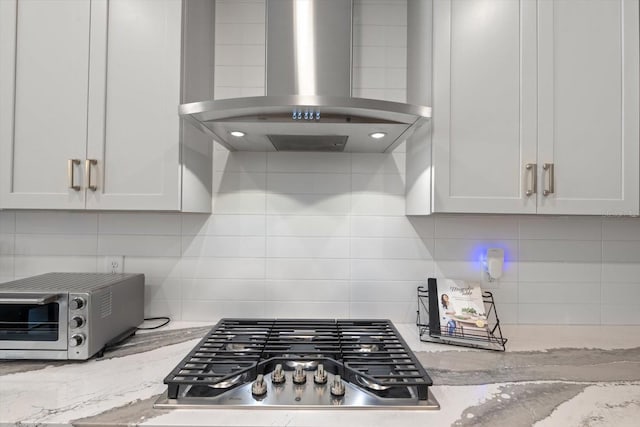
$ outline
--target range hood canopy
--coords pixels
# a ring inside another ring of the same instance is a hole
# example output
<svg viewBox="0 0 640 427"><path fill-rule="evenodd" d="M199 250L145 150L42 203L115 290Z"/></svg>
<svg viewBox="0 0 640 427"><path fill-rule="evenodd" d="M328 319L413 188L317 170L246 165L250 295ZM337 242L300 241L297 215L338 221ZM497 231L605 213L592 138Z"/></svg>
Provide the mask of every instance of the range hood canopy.
<svg viewBox="0 0 640 427"><path fill-rule="evenodd" d="M232 151L326 151L381 152L390 151L430 118L432 108L395 102L351 97L352 43L352 1L338 0L267 0L267 26L266 96L225 99L197 102L180 105L179 114Z"/></svg>

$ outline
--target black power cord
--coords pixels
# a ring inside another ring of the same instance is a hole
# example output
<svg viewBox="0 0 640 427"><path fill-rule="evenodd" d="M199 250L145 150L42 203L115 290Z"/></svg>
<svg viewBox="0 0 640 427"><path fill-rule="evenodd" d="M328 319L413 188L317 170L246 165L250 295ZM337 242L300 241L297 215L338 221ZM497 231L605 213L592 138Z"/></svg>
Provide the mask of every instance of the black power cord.
<svg viewBox="0 0 640 427"><path fill-rule="evenodd" d="M158 329L166 325L171 321L170 317L162 316L160 317L156 317L144 318L144 322L145 321L164 320L164 322L158 325L151 327L138 327L137 330L153 330Z"/></svg>

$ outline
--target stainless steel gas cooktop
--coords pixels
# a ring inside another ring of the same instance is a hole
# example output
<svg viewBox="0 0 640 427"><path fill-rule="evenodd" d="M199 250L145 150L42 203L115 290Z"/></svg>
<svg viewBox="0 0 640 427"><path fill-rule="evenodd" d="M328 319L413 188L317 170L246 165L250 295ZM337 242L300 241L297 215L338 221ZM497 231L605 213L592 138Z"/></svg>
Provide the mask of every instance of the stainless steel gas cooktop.
<svg viewBox="0 0 640 427"><path fill-rule="evenodd" d="M164 380L168 387L167 395L160 398L154 406L158 408L207 407L280 409L297 408L438 409L439 405L429 390L433 382L390 320L319 320L297 319L222 319Z"/></svg>

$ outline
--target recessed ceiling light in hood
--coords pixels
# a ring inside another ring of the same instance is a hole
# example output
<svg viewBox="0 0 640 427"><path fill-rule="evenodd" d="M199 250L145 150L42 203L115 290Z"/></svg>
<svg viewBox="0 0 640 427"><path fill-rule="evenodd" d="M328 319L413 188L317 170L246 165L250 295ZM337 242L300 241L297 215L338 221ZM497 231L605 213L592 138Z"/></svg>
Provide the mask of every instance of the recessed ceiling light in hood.
<svg viewBox="0 0 640 427"><path fill-rule="evenodd" d="M180 105L180 115L232 151L325 151L380 152L390 151L430 118L432 108L402 103L351 97L352 43L352 1L338 0L267 0L267 25L266 96L205 101ZM230 132L241 132L245 134L242 138L232 137ZM372 133L383 133L385 138L372 139Z"/></svg>

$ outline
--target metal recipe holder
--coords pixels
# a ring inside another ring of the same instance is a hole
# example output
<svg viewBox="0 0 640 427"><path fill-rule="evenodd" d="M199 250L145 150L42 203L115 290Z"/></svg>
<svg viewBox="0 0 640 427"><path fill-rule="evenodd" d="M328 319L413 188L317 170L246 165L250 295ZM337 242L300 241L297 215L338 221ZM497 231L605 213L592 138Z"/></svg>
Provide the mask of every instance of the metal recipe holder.
<svg viewBox="0 0 640 427"><path fill-rule="evenodd" d="M457 322L455 328L441 327L440 320L437 293L437 286L436 279L429 277L427 289L423 286L417 286L418 307L416 324L419 329L420 340L424 342L430 342L498 351L505 351L505 345L508 339L503 337L492 292L483 291L482 296L488 323L484 328L466 326L461 323ZM429 293L437 296L433 299L429 299Z"/></svg>

